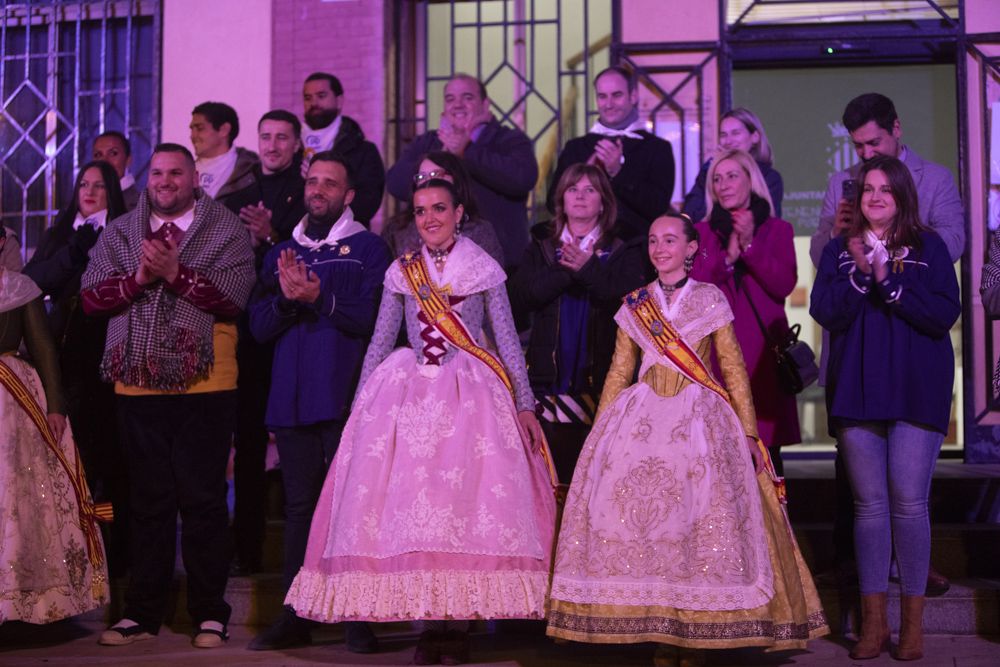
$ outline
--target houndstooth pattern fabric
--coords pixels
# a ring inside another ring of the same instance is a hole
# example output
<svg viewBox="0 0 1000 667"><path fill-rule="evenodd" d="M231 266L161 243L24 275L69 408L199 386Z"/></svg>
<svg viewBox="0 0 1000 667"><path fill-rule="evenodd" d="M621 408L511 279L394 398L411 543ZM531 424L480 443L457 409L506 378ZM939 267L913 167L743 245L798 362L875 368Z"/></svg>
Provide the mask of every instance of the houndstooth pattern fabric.
<svg viewBox="0 0 1000 667"><path fill-rule="evenodd" d="M126 309L110 318L101 372L105 380L161 391L182 391L194 381L205 378L214 362L213 343L214 316L167 289L162 280L146 290ZM205 278L241 309L245 307L255 280L254 258L247 229L234 214L210 197L202 196L196 198L194 220L179 244L179 262ZM139 266L142 240L147 237L151 209L147 192L142 192L135 210L112 221L91 251L89 264L82 278L82 289L88 289L110 278L123 278L133 275Z"/></svg>

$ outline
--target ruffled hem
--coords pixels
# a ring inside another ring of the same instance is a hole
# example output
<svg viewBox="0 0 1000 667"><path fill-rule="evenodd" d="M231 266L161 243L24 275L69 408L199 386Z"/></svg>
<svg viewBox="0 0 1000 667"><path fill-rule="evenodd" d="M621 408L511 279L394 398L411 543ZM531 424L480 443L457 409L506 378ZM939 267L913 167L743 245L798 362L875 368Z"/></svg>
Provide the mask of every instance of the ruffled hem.
<svg viewBox="0 0 1000 667"><path fill-rule="evenodd" d="M548 573L540 571L510 570L488 571L415 571L386 573L350 572L327 574L302 568L296 577L285 600L299 616L326 623L354 620L378 622L420 620L491 619L543 619L545 615L545 600L548 584Z"/></svg>

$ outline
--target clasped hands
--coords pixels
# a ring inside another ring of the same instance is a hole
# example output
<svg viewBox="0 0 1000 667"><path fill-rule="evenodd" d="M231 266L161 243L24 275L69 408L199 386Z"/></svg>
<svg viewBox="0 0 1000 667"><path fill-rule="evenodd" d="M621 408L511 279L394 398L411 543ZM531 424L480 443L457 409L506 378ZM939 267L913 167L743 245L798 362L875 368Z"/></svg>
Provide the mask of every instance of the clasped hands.
<svg viewBox="0 0 1000 667"><path fill-rule="evenodd" d="M491 120L492 115L487 109L475 116L470 117L465 125L460 127L447 120L446 116L442 114L441 122L436 132L437 136L445 151L461 157L472 140L471 135L472 129Z"/></svg>
<svg viewBox="0 0 1000 667"><path fill-rule="evenodd" d="M726 262L729 266L733 265L750 246L753 240L754 230L754 221L752 212L746 209L731 211L733 222L733 230L728 240Z"/></svg>
<svg viewBox="0 0 1000 667"><path fill-rule="evenodd" d="M176 279L180 267L178 245L170 238L165 240L153 239L143 239L141 243L140 263L135 275L136 282L144 286L149 285L161 279L169 283Z"/></svg>
<svg viewBox="0 0 1000 667"><path fill-rule="evenodd" d="M309 304L317 302L320 296L320 280L298 257L295 251L289 248L285 248L280 253L277 263L279 283L281 291L287 299Z"/></svg>
<svg viewBox="0 0 1000 667"><path fill-rule="evenodd" d="M240 219L247 225L251 233L251 239L253 247L258 247L260 244L269 240L272 234L272 211L266 208L261 201L255 206L248 205L241 208L239 215Z"/></svg>
<svg viewBox="0 0 1000 667"><path fill-rule="evenodd" d="M589 250L585 250L581 248L574 243L564 243L560 248L560 256L558 260L559 265L572 271L577 272L587 263L594 253L593 248Z"/></svg>
<svg viewBox="0 0 1000 667"><path fill-rule="evenodd" d="M594 152L588 159L586 164L591 165L597 165L603 167L609 178L614 178L620 171L622 167L623 146L620 138L613 139L601 138L595 146Z"/></svg>
<svg viewBox="0 0 1000 667"><path fill-rule="evenodd" d="M876 282L882 282L888 275L889 270L888 263L883 259L876 257L874 262L870 262L867 257L865 251L865 242L861 237L855 236L847 239L847 248L848 252L854 261L857 269L867 274L874 273Z"/></svg>

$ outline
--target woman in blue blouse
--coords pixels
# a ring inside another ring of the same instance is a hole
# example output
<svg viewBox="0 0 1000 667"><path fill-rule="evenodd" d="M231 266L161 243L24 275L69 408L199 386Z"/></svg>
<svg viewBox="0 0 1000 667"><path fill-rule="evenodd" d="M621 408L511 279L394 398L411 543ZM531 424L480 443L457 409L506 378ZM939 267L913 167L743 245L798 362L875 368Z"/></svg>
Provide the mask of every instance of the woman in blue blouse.
<svg viewBox="0 0 1000 667"><path fill-rule="evenodd" d="M811 299L811 315L832 334L827 399L832 428L836 430L855 498L855 545L862 599L862 632L850 656L855 659L876 658L890 638L886 617L886 596L891 554L895 546L902 589L902 622L896 658L907 660L922 657L922 615L930 551L930 530L927 507L931 478L938 453L948 428L954 376L954 358L949 332L961 311L957 278L942 239L919 222L916 190L907 168L896 158L879 157L863 165L858 179L864 184L854 204L854 225L845 236L835 238L825 247Z"/></svg>

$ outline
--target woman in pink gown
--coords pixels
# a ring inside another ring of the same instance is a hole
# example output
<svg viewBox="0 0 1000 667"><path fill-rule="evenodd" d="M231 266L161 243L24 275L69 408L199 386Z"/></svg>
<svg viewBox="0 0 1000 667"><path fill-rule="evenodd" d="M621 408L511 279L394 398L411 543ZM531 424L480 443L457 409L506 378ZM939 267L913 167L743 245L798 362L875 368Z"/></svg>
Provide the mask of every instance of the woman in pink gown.
<svg viewBox="0 0 1000 667"><path fill-rule="evenodd" d="M314 516L304 565L295 579L286 600L300 616L324 622L543 618L554 524L555 502L523 359L505 291L505 274L497 262L471 240L454 233L463 212L452 184L434 179L414 190L413 210L424 247L399 259L386 272L385 287L375 332L363 366L360 387ZM462 627L441 637L441 624L434 624L421 637L415 661L420 664L463 662L469 642ZM477 343L487 318L495 335L499 359ZM392 349L400 326L404 321L412 348Z"/></svg>

